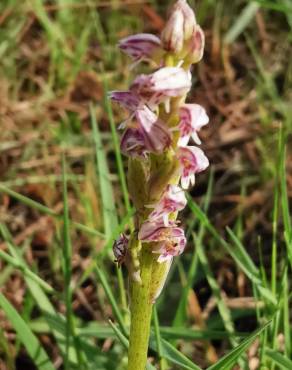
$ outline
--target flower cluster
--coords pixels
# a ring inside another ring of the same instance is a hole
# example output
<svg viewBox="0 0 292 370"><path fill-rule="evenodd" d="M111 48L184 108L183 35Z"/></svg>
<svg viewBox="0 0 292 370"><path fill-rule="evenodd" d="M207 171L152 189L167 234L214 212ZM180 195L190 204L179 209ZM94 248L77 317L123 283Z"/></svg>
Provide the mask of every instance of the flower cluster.
<svg viewBox="0 0 292 370"><path fill-rule="evenodd" d="M201 128L208 123L209 119L204 108L197 104L184 103L191 86L191 66L202 58L204 46L204 35L200 27L196 22L195 14L185 0L178 0L173 7L168 20L160 38L153 35L144 33L127 37L121 40L119 44L120 49L133 59L134 65L142 61L149 63L150 67L155 66L154 72L137 76L131 84L128 91L114 91L110 93L110 97L128 112L128 118L119 126L124 130L121 139L121 151L132 160L139 161L144 170L145 176L144 180L147 190L142 201L143 207L139 211L136 222L137 228L136 233L143 246L151 248L153 252L158 254L158 262L171 261L173 257L182 253L186 244L186 240L183 229L176 222L177 213L186 206L185 190L195 183L195 175L206 169L209 164L208 159L200 148L194 145L188 145L191 140L197 145L201 143L198 134ZM115 246L116 259L121 262L121 256L125 254L127 240L123 234ZM155 191L152 179L161 176L160 183L164 186L158 197ZM172 162L174 171L164 179L166 158ZM139 191L138 187L131 192Z"/></svg>

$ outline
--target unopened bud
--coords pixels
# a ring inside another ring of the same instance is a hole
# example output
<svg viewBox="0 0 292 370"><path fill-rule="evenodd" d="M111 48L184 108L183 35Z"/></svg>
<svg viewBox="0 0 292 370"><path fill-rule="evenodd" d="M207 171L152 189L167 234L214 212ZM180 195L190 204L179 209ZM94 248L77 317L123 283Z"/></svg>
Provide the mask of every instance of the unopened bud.
<svg viewBox="0 0 292 370"><path fill-rule="evenodd" d="M193 33L190 39L186 42L185 47L185 60L191 64L198 63L202 58L204 50L205 43L205 39L204 34L200 26L196 25Z"/></svg>
<svg viewBox="0 0 292 370"><path fill-rule="evenodd" d="M175 53L179 53L183 49L184 41L189 39L192 36L194 28L196 24L196 20L195 15L191 7L187 4L186 0L178 0L174 5L171 10L170 16L163 31L161 36L163 47L167 50Z"/></svg>

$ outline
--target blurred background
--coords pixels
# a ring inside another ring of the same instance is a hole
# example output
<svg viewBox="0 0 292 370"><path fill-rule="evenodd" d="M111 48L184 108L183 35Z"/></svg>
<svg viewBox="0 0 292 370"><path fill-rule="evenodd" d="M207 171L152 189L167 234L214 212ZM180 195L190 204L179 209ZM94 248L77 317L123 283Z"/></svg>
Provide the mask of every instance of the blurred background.
<svg viewBox="0 0 292 370"><path fill-rule="evenodd" d="M127 116L116 106L112 106L106 97L109 90L126 89L133 77L143 66L130 70L130 60L116 48L117 40L133 33L148 32L160 35L171 1L105 0L1 0L0 5L0 252L0 369L47 369L33 351L42 347L56 369L125 369L126 353L107 320L128 324L126 271L115 267L111 251L112 241L128 224L133 213L125 184L126 159L119 153L117 125ZM181 217L189 238L185 253L173 265L167 285L157 305L161 336L203 369L215 362L250 333L270 319L275 320L265 336L255 342L238 368L259 369L279 368L271 356L261 350L265 346L289 358L291 354L289 319L289 290L292 255L289 205L292 195L292 163L291 159L292 101L292 3L288 0L229 1L225 0L189 1L206 36L204 59L193 68L193 85L188 100L205 106L211 123L201 131L202 147L211 162L210 168L198 177L196 185L190 192L192 201ZM182 365L161 354L160 369L183 369ZM153 347L149 353L150 362L157 365L157 351ZM64 361L65 348L72 350Z"/></svg>

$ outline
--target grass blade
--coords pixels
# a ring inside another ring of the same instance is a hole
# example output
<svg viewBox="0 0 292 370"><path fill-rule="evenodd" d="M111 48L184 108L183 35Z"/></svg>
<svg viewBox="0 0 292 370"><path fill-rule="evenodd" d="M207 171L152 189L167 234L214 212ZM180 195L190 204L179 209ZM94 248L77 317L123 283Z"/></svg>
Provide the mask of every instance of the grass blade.
<svg viewBox="0 0 292 370"><path fill-rule="evenodd" d="M112 230L114 230L118 225L117 215L116 210L113 191L111 181L110 181L108 168L105 154L97 124L95 112L93 104L91 104L90 109L90 113L92 126L93 136L95 144L96 159L97 165L97 171L101 194L101 198L103 207L103 218L104 222L105 234L108 241L112 234Z"/></svg>
<svg viewBox="0 0 292 370"><path fill-rule="evenodd" d="M193 213L208 230L212 235L217 242L225 249L227 253L231 255L232 257L243 271L259 289L261 293L268 301L274 305L277 305L277 300L272 294L270 290L263 286L258 269L257 269L241 244L241 243L233 232L230 233L230 228L229 230L230 236L232 236L234 242L236 241L235 245L238 248L231 248L229 244L222 238L215 228L210 222L207 216L193 200L188 196L188 205L190 209Z"/></svg>
<svg viewBox="0 0 292 370"><path fill-rule="evenodd" d="M128 349L129 345L129 340L127 338L118 328L110 319L109 322L109 323L111 327L125 349Z"/></svg>
<svg viewBox="0 0 292 370"><path fill-rule="evenodd" d="M247 338L243 341L235 348L226 355L220 359L217 363L207 368L207 370L228 370L232 369L232 366L235 365L238 360L255 339L258 336L270 325L271 321L265 325L257 330Z"/></svg>
<svg viewBox="0 0 292 370"><path fill-rule="evenodd" d="M55 369L52 363L36 337L32 332L26 323L5 297L5 296L0 293L0 305L9 320L17 333L18 337L26 349L28 353L39 370L55 370Z"/></svg>
<svg viewBox="0 0 292 370"><path fill-rule="evenodd" d="M46 214L58 219L62 219L62 215L59 215L58 213L42 204L35 201L23 195L18 193L7 187L1 184L0 185L0 192L2 192L16 199L20 202L28 206L41 212L42 213ZM82 224L75 222L70 223L77 229L99 237L103 239L105 239L105 235L97 230L94 229Z"/></svg>
<svg viewBox="0 0 292 370"><path fill-rule="evenodd" d="M235 22L225 36L224 41L226 44L230 44L234 42L238 36L239 36L252 20L260 6L260 5L254 2L249 2L242 11L240 15L237 17Z"/></svg>
<svg viewBox="0 0 292 370"><path fill-rule="evenodd" d="M172 345L167 341L163 339L161 339L161 346L162 356L170 362L180 366L180 369L193 370L202 370L188 358L179 351ZM158 349L156 345L156 341L154 336L155 335L151 334L150 341L150 348L154 349L157 351Z"/></svg>
<svg viewBox="0 0 292 370"><path fill-rule="evenodd" d="M275 364L279 366L280 369L284 369L291 370L292 368L292 361L279 352L266 348L265 351L265 355L272 359Z"/></svg>
<svg viewBox="0 0 292 370"><path fill-rule="evenodd" d="M103 72L103 83L105 95L105 107L108 117L110 125L113 142L117 166L118 173L121 185L124 201L126 208L128 214L131 210L130 200L127 186L126 177L123 164L120 148L120 141L118 137L115 124L112 110L111 103L108 97L108 89L107 80Z"/></svg>
<svg viewBox="0 0 292 370"><path fill-rule="evenodd" d="M198 262L198 258L196 249L194 248L190 265L187 275L187 280L185 285L183 288L181 296L175 316L173 322L173 326L182 326L186 319L187 305L187 301L190 289L192 289L196 275ZM208 208L212 192L214 175L213 171L211 171L209 178L207 192L204 201L204 211L206 212ZM204 236L205 230L205 225L202 223L200 223L198 234L199 241L202 241ZM192 224L190 228L192 230L194 225Z"/></svg>
<svg viewBox="0 0 292 370"><path fill-rule="evenodd" d="M29 277L40 285L46 292L50 293L54 292L54 290L48 283L41 279L38 275L33 272L28 268L20 261L1 250L0 251L0 258L4 260L4 261L8 263L15 268L20 270L23 274L25 276ZM1 233L3 236L3 225L0 224ZM14 246L7 241L6 242L10 244L10 249L14 249Z"/></svg>
<svg viewBox="0 0 292 370"><path fill-rule="evenodd" d="M227 226L227 231L230 237L234 243L234 247L232 251L228 246L229 253L252 282L259 291L263 297L267 299L271 303L275 306L277 303L276 299L272 292L263 285L263 281L260 279L260 275L259 271L249 256L246 252L241 242L231 229Z"/></svg>
<svg viewBox="0 0 292 370"><path fill-rule="evenodd" d="M95 270L98 277L101 283L106 294L113 311L115 317L119 324L124 335L127 335L127 330L125 326L123 317L111 288L108 282L105 274L101 268L97 266L95 266Z"/></svg>
<svg viewBox="0 0 292 370"><path fill-rule="evenodd" d="M162 351L161 336L159 323L158 319L158 315L156 305L154 305L153 311L153 315L154 329L157 347L157 352L159 357L160 365L160 370L164 370L168 367L166 362L164 358L163 357Z"/></svg>
<svg viewBox="0 0 292 370"><path fill-rule="evenodd" d="M208 282L211 288L217 303L218 309L223 321L226 330L229 334L234 334L234 328L231 316L230 311L226 305L222 297L220 289L216 280L212 272L207 259L205 252L204 252L201 244L193 234L199 259L205 273ZM234 339L233 335L230 339L232 345L237 345L237 340Z"/></svg>
<svg viewBox="0 0 292 370"><path fill-rule="evenodd" d="M76 335L74 315L73 311L72 302L72 289L71 285L72 271L72 247L70 235L70 229L69 210L68 203L67 184L66 163L64 155L62 159L63 192L63 262L64 286L64 290L66 310L66 328L65 361L64 368L70 370L70 361L69 357L70 343L72 338L77 355L78 363L80 369L84 369L85 363L83 356L80 350L80 346L79 339Z"/></svg>

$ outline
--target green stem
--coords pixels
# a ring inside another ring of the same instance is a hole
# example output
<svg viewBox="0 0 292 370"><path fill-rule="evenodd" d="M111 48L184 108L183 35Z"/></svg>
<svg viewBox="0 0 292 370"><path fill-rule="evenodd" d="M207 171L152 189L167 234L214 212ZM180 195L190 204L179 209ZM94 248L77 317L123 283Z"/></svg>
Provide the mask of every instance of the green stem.
<svg viewBox="0 0 292 370"><path fill-rule="evenodd" d="M128 357L128 370L145 370L147 359L147 355L150 330L151 317L152 313L151 288L152 269L155 258L152 253L150 248L143 247L141 253L141 275L142 285L136 282L132 282L131 289L131 303L130 307L131 311L131 320Z"/></svg>

